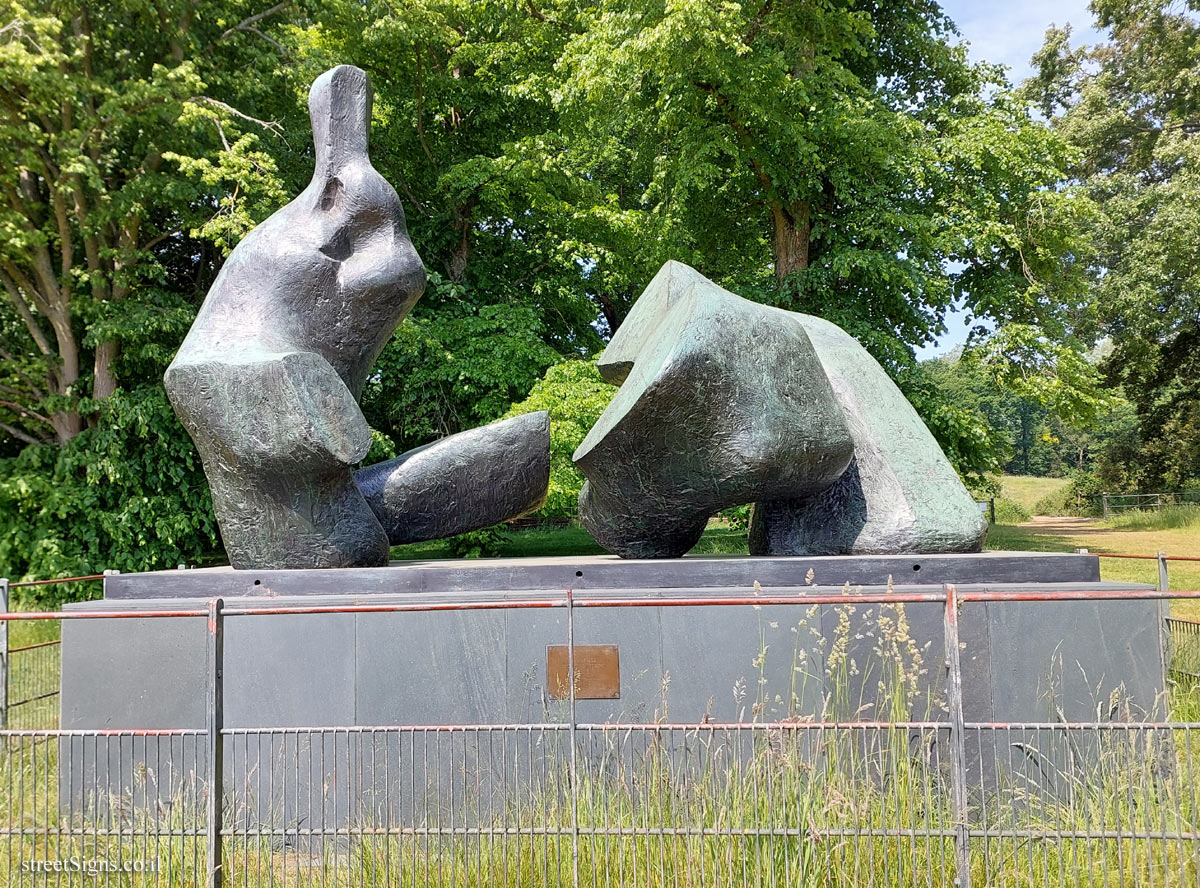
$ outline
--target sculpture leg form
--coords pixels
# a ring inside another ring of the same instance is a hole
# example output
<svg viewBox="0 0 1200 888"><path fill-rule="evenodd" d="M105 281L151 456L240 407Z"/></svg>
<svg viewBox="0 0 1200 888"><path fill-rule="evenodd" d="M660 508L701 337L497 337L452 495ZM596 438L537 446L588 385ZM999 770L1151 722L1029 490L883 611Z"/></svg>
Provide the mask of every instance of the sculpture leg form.
<svg viewBox="0 0 1200 888"><path fill-rule="evenodd" d="M854 442L855 460L842 478L823 492L812 496L762 501L754 507L749 544L753 555L938 553L981 551L987 527L979 509L918 414L882 368L855 339L834 324L812 316L799 315L837 397Z"/></svg>
<svg viewBox="0 0 1200 888"><path fill-rule="evenodd" d="M544 503L549 486L549 414L543 411L523 415L453 435L405 453L394 459L359 470L355 475L356 483L393 545L437 539L478 529L534 511Z"/></svg>

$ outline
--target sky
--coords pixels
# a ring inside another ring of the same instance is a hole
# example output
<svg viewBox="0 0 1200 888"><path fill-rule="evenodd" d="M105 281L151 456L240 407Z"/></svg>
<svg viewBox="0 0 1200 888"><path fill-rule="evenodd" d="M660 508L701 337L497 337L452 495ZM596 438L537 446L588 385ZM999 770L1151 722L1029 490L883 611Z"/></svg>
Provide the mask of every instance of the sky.
<svg viewBox="0 0 1200 888"><path fill-rule="evenodd" d="M1010 80L1016 84L1031 74L1030 58L1041 47L1046 29L1052 24L1060 26L1069 23L1072 27L1072 42L1092 44L1100 41L1100 35L1092 26L1093 18L1088 9L1088 0L1002 0L942 0L941 6L958 27L974 61L988 61L1008 67ZM918 358L923 359L945 354L964 343L968 329L964 314L956 313L947 317L948 332L937 343L917 350Z"/></svg>

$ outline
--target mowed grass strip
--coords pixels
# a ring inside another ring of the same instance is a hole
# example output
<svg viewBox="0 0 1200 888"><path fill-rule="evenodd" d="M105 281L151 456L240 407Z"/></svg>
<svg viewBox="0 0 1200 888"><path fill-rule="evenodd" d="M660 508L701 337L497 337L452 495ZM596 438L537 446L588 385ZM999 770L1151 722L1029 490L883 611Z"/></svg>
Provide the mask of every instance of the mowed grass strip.
<svg viewBox="0 0 1200 888"><path fill-rule="evenodd" d="M1035 505L1045 497L1058 492L1069 483L1070 479L1032 476L1004 475L999 478L1002 496L1016 503L1032 514L1035 514Z"/></svg>
<svg viewBox="0 0 1200 888"><path fill-rule="evenodd" d="M1095 519L1071 518L1040 519L1020 525L995 525L990 530L986 545L989 550L1067 552L1083 547L1096 554L1154 555L1161 550L1169 555L1200 558L1200 529L1196 525L1155 529L1117 529ZM1101 558L1101 576L1107 580L1154 584L1158 578L1156 561L1109 558ZM1200 590L1200 562L1169 562L1168 573L1170 590L1186 591ZM1178 600L1171 603L1171 614L1191 619L1200 619L1200 600Z"/></svg>

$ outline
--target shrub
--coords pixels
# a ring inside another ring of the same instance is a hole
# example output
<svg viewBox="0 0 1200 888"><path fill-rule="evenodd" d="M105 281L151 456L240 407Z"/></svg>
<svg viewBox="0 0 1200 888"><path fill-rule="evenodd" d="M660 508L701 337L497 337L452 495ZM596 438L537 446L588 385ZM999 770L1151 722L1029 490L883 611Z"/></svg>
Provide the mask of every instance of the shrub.
<svg viewBox="0 0 1200 888"><path fill-rule="evenodd" d="M212 560L221 550L208 486L194 445L174 415L161 386L148 386L132 391L119 391L92 410L93 425L64 445L30 445L14 457L0 461L0 577L41 579L95 573L107 569L130 571L171 568L179 564ZM74 594L70 586L38 587L39 604L53 605Z"/></svg>
<svg viewBox="0 0 1200 888"><path fill-rule="evenodd" d="M447 540L447 547L451 555L458 558L496 557L508 541L509 531L505 525L498 524L459 535Z"/></svg>
<svg viewBox="0 0 1200 888"><path fill-rule="evenodd" d="M996 497L995 502L997 524L1019 524L1030 520L1032 514L1021 505L1008 497Z"/></svg>
<svg viewBox="0 0 1200 888"><path fill-rule="evenodd" d="M574 516L584 478L571 460L572 455L618 390L605 382L598 373L595 360L567 360L550 367L524 400L512 406L506 417L542 410L550 413L551 457L551 476L546 504L535 514L551 517Z"/></svg>

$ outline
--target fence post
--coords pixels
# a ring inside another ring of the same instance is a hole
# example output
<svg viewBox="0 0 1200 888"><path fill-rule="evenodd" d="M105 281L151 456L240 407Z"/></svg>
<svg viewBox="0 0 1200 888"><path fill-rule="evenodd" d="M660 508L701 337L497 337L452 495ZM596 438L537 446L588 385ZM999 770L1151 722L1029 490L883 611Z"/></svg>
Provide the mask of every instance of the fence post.
<svg viewBox="0 0 1200 888"><path fill-rule="evenodd" d="M566 603L567 615L567 661L569 688L569 740L570 744L569 771L571 814L572 887L579 888L579 843L577 753L576 730L577 723L576 700L576 676L574 666L574 636L573 589L567 589Z"/></svg>
<svg viewBox="0 0 1200 888"><path fill-rule="evenodd" d="M1101 495L1102 503L1102 517L1106 519L1110 517L1109 502L1109 496L1106 492Z"/></svg>
<svg viewBox="0 0 1200 888"><path fill-rule="evenodd" d="M4 620L0 622L0 730L7 729L9 658L8 627L8 621ZM9 582L7 578L0 578L0 613L7 613L9 609Z"/></svg>
<svg viewBox="0 0 1200 888"><path fill-rule="evenodd" d="M953 584L944 584L945 606L944 629L946 654L945 665L947 672L947 698L950 720L950 739L952 772L952 808L955 820L956 884L959 888L971 888L965 734L960 649L958 625L958 602L956 588Z"/></svg>
<svg viewBox="0 0 1200 888"><path fill-rule="evenodd" d="M996 502L994 497L989 498L989 515L991 524L996 524Z"/></svg>
<svg viewBox="0 0 1200 888"><path fill-rule="evenodd" d="M1167 592L1169 588L1167 553L1163 550L1157 551L1157 564L1158 568L1157 583L1157 590L1160 592Z"/></svg>
<svg viewBox="0 0 1200 888"><path fill-rule="evenodd" d="M207 767L206 852L206 888L221 888L223 882L221 834L223 794L223 748L221 732L223 725L223 599L210 600L207 625L207 686L206 763Z"/></svg>

